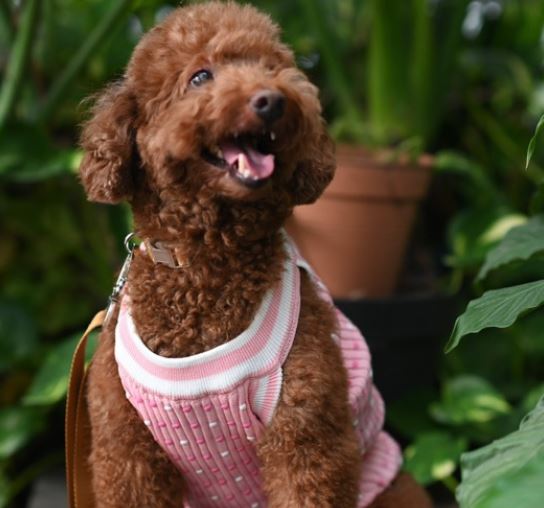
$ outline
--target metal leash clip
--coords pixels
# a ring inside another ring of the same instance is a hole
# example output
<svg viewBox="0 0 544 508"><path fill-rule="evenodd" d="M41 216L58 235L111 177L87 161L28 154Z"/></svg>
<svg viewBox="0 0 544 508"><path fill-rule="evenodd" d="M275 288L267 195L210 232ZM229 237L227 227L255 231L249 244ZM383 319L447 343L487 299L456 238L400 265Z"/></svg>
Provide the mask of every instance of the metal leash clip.
<svg viewBox="0 0 544 508"><path fill-rule="evenodd" d="M130 233L125 237L124 244L128 253L123 264L115 284L109 297L108 302L107 311L105 319L105 324L107 324L119 300L119 297L127 281L130 267L133 259L136 242L134 241L135 233Z"/></svg>

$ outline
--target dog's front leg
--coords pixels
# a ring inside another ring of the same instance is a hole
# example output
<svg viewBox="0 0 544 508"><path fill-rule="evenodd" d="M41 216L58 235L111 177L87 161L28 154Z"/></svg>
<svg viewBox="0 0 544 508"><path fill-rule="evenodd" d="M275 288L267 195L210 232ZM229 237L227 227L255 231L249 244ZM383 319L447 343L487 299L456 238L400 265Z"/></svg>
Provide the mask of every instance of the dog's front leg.
<svg viewBox="0 0 544 508"><path fill-rule="evenodd" d="M92 448L90 462L96 508L178 508L183 505L183 481L179 472L154 439L126 398L118 374L113 352L113 328L103 331L89 374L88 394L92 433Z"/></svg>
<svg viewBox="0 0 544 508"><path fill-rule="evenodd" d="M270 508L320 507L351 508L357 504L361 457L358 441L352 425L352 419L347 396L347 375L342 363L340 353L331 337L333 322L331 310L316 297L313 287L304 277L302 283L302 305L297 335L289 356L284 365L282 392L271 423L259 444L258 451L262 465L264 485Z"/></svg>

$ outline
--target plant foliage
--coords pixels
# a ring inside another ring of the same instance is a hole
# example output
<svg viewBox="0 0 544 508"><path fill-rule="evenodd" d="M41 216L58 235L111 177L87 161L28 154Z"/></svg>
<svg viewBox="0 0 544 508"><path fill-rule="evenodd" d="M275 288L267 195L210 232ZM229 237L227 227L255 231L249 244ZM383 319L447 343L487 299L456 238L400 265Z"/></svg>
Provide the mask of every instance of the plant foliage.
<svg viewBox="0 0 544 508"><path fill-rule="evenodd" d="M540 2L442 0L397 2L390 0L252 0L278 22L300 65L320 87L324 113L337 140L364 140L374 146L393 146L397 150L416 152L422 148L434 152L437 188L445 187L429 205L426 216L435 221L429 233L433 259L444 259L449 278L444 284L462 300L474 297L465 314L459 318L440 377L440 388L427 386L387 409L392 427L412 442L406 451L406 465L423 483L442 482L454 490L460 453L512 432L543 392L544 316L541 310L544 269L542 250L544 199L544 151L540 142L544 107L542 80L544 4ZM103 306L123 256L122 241L131 224L127 208L87 205L75 177L81 154L77 147L79 126L85 118L87 103L81 101L120 75L139 36L180 2L141 0L88 1L74 0L0 0L0 297L0 508L21 506L23 490L45 469L62 463L62 406L72 345L94 312ZM531 496L538 486L531 483L542 467L536 460L508 473L508 489L501 489L501 481L486 491L491 506L519 506L526 488ZM476 476L463 476L468 486ZM524 150L537 124L528 151ZM476 471L470 460L464 467ZM498 14L491 4L501 4Z"/></svg>
<svg viewBox="0 0 544 508"><path fill-rule="evenodd" d="M523 420L518 430L480 449L463 455L462 462L463 480L458 490L458 499L462 508L541 508L544 497L544 484L542 480L544 473L544 400L541 400L531 413Z"/></svg>

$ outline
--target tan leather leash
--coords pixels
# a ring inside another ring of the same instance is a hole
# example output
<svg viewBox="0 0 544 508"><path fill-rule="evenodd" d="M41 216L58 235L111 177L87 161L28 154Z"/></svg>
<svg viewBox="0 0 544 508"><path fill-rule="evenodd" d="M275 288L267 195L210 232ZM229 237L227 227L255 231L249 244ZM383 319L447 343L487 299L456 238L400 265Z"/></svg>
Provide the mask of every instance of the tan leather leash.
<svg viewBox="0 0 544 508"><path fill-rule="evenodd" d="M88 460L90 455L91 443L90 423L86 395L86 381L87 371L85 367L85 354L88 338L91 332L105 324L119 300L121 293L126 282L136 246L133 232L125 238L125 246L128 253L111 295L108 309L98 312L90 323L75 349L72 360L67 395L65 418L65 438L66 474L69 508L95 508L94 497L91 485L91 478ZM189 265L180 261L175 252L160 242L153 242L145 240L143 250L147 253L154 263L164 264L172 268L184 268Z"/></svg>
<svg viewBox="0 0 544 508"><path fill-rule="evenodd" d="M91 508L95 506L93 496L88 462L91 442L89 417L86 396L86 379L87 371L85 367L85 354L88 338L91 332L103 325L106 315L106 311L102 310L95 315L79 342L73 356L69 378L65 418L65 436L66 474L69 508Z"/></svg>

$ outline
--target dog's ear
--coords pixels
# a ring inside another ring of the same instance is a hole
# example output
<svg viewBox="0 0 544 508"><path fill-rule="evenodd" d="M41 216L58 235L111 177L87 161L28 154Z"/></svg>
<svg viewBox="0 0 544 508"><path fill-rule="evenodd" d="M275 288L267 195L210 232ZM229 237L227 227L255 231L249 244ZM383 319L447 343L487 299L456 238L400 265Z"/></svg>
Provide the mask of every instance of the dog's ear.
<svg viewBox="0 0 544 508"><path fill-rule="evenodd" d="M123 81L110 86L100 95L92 111L92 116L84 126L81 139L84 154L80 167L80 177L87 194L89 200L104 203L114 204L130 198L133 191L133 177L131 168L135 158L135 136L136 104L133 96Z"/></svg>
<svg viewBox="0 0 544 508"><path fill-rule="evenodd" d="M317 133L309 137L305 149L306 153L295 169L290 183L290 187L294 200L294 205L310 204L317 200L334 176L335 166L334 144L326 131L325 124L321 121L317 127Z"/></svg>

